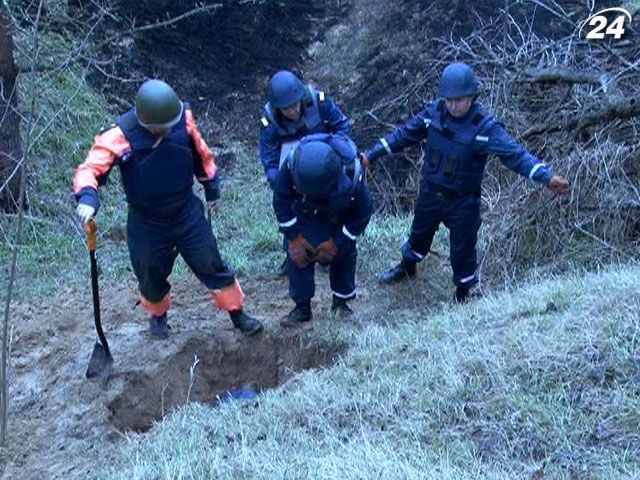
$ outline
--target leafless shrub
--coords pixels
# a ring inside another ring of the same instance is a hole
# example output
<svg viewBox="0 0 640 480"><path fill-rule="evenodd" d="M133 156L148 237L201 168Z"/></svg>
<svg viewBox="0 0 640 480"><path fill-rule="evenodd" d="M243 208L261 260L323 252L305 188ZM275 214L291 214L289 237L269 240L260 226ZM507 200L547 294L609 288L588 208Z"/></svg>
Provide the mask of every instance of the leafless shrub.
<svg viewBox="0 0 640 480"><path fill-rule="evenodd" d="M481 82L482 90L479 100L494 113L516 139L552 166L553 171L571 181L571 194L565 198L559 198L506 170L497 160L490 162L483 185L484 223L481 241L485 279L515 278L522 269L534 265L597 265L618 258L637 257L640 231L638 133L640 106L637 102L640 92L640 48L634 39L637 33L628 27L626 38L619 41L589 42L578 38L579 20L589 17L589 7L580 2L509 2L494 2L492 13L478 12L466 27L468 32L458 37L429 33L438 29L432 19L444 17L436 12L414 12L415 22L402 31L399 52L392 52L384 41L369 47L379 55L367 63L377 66L377 59L394 58L393 72L403 72L404 77L396 85L386 84L384 78L375 78L385 88L376 90L375 82L362 87L368 94L367 99L354 101L368 104L359 118L357 135L360 143L367 145L413 115L436 96L439 77L443 67L451 61L465 61L473 66ZM396 212L412 208L418 189L422 156L420 149L409 150L377 164L369 176L380 212ZM547 18L547 24L534 26L534 16L542 12Z"/></svg>

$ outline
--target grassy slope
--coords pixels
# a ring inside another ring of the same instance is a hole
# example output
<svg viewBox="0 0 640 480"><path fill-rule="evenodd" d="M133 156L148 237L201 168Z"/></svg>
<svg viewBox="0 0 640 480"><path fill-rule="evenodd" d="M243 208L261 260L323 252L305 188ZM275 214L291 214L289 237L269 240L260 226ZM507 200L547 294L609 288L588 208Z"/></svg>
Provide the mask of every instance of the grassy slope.
<svg viewBox="0 0 640 480"><path fill-rule="evenodd" d="M640 295L636 286L640 269L630 267L623 270L542 283L525 290L493 298L462 308L446 308L441 314L385 312L372 302L360 312L368 322L359 328L342 327L339 332L353 347L340 363L329 370L305 373L280 390L263 394L258 408L232 404L215 411L192 405L161 425L148 439L133 437L121 463L105 476L112 478L479 478L529 478L542 464L550 477L597 478L637 478L639 474L640 425L638 340ZM43 135L35 150L30 200L31 210L20 255L21 292L51 289L53 277L57 285L87 283L84 236L73 215L70 181L74 166L81 161L95 132L111 118L107 105L71 69L39 79L39 89L47 100L39 103L43 112L65 111ZM280 260L280 243L269 208L270 198L253 153L237 145L237 164L226 182L216 227L224 256L244 275L268 271ZM102 196L100 257L105 280L117 281L125 275L128 262L125 243L108 240L112 233L125 225L126 209L116 175ZM375 218L360 245L359 271L365 279L394 260L408 226L409 218ZM0 263L7 264L13 222L3 219ZM441 231L434 249L446 252L446 236ZM334 335L329 324L317 324L320 335ZM559 311L544 313L547 302L554 301ZM175 274L182 275L186 268L179 262Z"/></svg>
<svg viewBox="0 0 640 480"><path fill-rule="evenodd" d="M29 89L34 81L36 90L36 124L34 130L35 141L30 158L28 199L29 207L19 254L18 287L18 297L43 293L50 289L52 277L60 285L73 285L84 279L88 263L85 259L84 233L74 214L75 202L73 198L71 185L74 169L84 158L96 133L111 121L112 116L103 98L91 89L74 64L64 68L33 76L25 73L21 77L21 101L24 109L30 104L31 93ZM124 224L126 210L116 178L107 189L107 195L102 195L102 207L98 218L101 233L109 232L119 224ZM113 245L102 243L103 272L115 278L126 265L127 257ZM8 265L15 234L15 218L0 218L0 264ZM65 49L65 40L57 36L43 35L44 49ZM0 281L4 282L7 272L3 268L0 272Z"/></svg>
<svg viewBox="0 0 640 480"><path fill-rule="evenodd" d="M216 410L193 404L163 423L148 437L132 437L121 464L112 468L104 478L462 478L529 478L541 468L549 478L637 478L640 474L640 402L639 398L640 364L638 339L640 296L637 286L640 268L630 267L596 274L545 281L519 291L488 298L464 307L451 307L429 318L396 314L397 325L388 325L384 312L367 311L368 323L352 330L344 326L341 332L353 346L337 365L327 370L306 372L281 389L263 394L258 405L228 404ZM317 326L328 331L328 324Z"/></svg>

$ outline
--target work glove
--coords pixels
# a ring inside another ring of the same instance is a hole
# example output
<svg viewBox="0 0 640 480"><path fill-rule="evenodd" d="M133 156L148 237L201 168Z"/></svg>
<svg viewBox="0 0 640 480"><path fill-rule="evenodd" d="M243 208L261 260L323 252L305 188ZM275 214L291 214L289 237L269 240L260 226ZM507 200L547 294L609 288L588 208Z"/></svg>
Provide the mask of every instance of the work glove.
<svg viewBox="0 0 640 480"><path fill-rule="evenodd" d="M371 162L368 158L365 152L360 152L360 159L362 167L366 170L368 170L371 164Z"/></svg>
<svg viewBox="0 0 640 480"><path fill-rule="evenodd" d="M335 258L338 253L338 248L332 238L326 241L319 244L317 248L316 260L321 263L326 264L331 263Z"/></svg>
<svg viewBox="0 0 640 480"><path fill-rule="evenodd" d="M80 203L77 207L76 212L80 219L85 223L92 219L96 211L94 207L86 204Z"/></svg>
<svg viewBox="0 0 640 480"><path fill-rule="evenodd" d="M294 264L299 268L305 268L312 262L313 262L316 255L316 251L308 241L301 235L292 240L289 240L288 245L288 254Z"/></svg>
<svg viewBox="0 0 640 480"><path fill-rule="evenodd" d="M568 191L569 185L568 181L564 178L559 176L553 176L550 181L547 187L553 192L557 194L566 194Z"/></svg>

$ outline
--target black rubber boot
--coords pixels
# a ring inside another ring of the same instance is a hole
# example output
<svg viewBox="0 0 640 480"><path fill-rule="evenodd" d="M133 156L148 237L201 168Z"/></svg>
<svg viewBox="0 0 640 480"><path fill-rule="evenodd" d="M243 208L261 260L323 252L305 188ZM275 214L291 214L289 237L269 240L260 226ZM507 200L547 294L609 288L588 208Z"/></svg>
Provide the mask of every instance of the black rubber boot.
<svg viewBox="0 0 640 480"><path fill-rule="evenodd" d="M401 262L381 275L380 280L383 283L390 284L405 280L412 277L416 275L417 270L416 263L408 262L402 260Z"/></svg>
<svg viewBox="0 0 640 480"><path fill-rule="evenodd" d="M288 276L289 270L289 265L288 258L286 255L282 263L279 267L276 273L277 276L282 278Z"/></svg>
<svg viewBox="0 0 640 480"><path fill-rule="evenodd" d="M248 335L253 335L263 330L263 326L261 322L257 319L248 315L242 310L238 310L236 311L228 312L235 328Z"/></svg>
<svg viewBox="0 0 640 480"><path fill-rule="evenodd" d="M312 313L311 308L310 301L301 303L297 303L293 310L283 317L280 321L280 325L284 327L294 327L310 321L312 318Z"/></svg>
<svg viewBox="0 0 640 480"><path fill-rule="evenodd" d="M331 313L335 316L339 317L344 318L351 316L355 313L353 311L348 305L347 300L339 298L340 297L333 296L333 299L331 309Z"/></svg>
<svg viewBox="0 0 640 480"><path fill-rule="evenodd" d="M455 303L462 304L466 302L469 294L470 289L467 287L461 286L457 286L454 295L454 299Z"/></svg>
<svg viewBox="0 0 640 480"><path fill-rule="evenodd" d="M152 315L149 320L149 330L152 336L157 339L167 339L168 337L170 327L167 320L167 315L166 312L163 316L158 316Z"/></svg>

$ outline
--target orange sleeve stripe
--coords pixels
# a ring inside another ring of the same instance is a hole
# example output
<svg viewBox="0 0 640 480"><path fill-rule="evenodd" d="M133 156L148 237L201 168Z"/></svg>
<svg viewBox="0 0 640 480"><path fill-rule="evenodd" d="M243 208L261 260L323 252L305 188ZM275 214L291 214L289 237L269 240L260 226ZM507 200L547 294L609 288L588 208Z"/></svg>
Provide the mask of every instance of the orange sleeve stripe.
<svg viewBox="0 0 640 480"><path fill-rule="evenodd" d="M230 312L242 309L244 300L244 294L239 283L236 278L234 283L220 290L213 290L212 293L216 306L220 309Z"/></svg>
<svg viewBox="0 0 640 480"><path fill-rule="evenodd" d="M170 309L171 305L171 297L169 292L158 302L152 302L144 297L141 293L140 296L140 301L141 305L146 311L152 315L159 316L163 315Z"/></svg>
<svg viewBox="0 0 640 480"><path fill-rule="evenodd" d="M113 166L117 158L121 157L126 153L131 150L130 144L119 127L115 127L110 129L102 134L95 137L93 146L89 152L85 161L76 170L73 180L73 187L75 194L84 188L90 187L97 190L98 186L98 178L108 173Z"/></svg>
<svg viewBox="0 0 640 480"><path fill-rule="evenodd" d="M192 140L199 157L202 159L203 167L208 179L213 179L217 171L217 168L213 154L202 136L196 124L195 119L191 110L187 109L185 113L186 117L186 125L188 133Z"/></svg>

